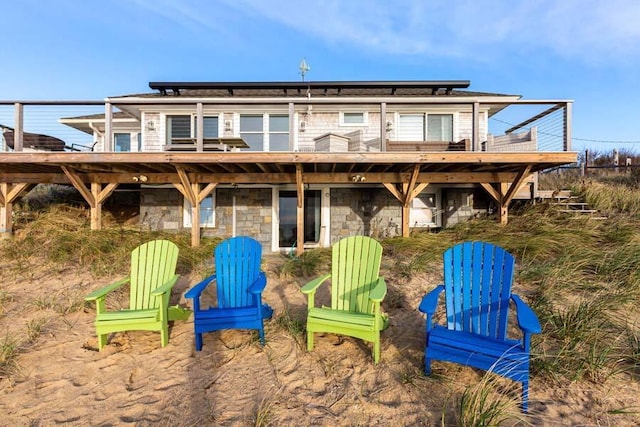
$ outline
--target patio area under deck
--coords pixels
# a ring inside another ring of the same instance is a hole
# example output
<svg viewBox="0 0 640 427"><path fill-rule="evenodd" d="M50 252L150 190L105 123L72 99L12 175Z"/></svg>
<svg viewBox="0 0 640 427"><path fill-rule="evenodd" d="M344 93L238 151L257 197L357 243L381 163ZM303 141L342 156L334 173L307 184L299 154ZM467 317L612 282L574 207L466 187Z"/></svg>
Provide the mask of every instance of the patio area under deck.
<svg viewBox="0 0 640 427"><path fill-rule="evenodd" d="M578 153L572 152L369 152L357 153L321 152L172 152L127 153L99 152L60 153L50 152L22 152L0 153L0 232L12 233L12 205L35 184L43 183L72 184L91 207L91 229L100 229L102 204L120 184L172 184L192 205L192 245L197 246L200 241L199 215L201 202L220 184L295 184L297 189L297 252L303 253L304 184L382 184L402 205L402 236L409 237L409 212L412 200L430 184L480 184L500 207L500 223L507 224L509 204L531 173L576 162Z"/></svg>

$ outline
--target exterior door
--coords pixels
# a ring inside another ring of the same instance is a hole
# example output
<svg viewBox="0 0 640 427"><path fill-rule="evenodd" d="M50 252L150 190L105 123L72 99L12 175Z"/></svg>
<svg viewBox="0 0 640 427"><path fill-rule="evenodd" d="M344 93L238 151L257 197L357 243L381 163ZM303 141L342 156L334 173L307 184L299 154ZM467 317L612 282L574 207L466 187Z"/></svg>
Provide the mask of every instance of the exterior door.
<svg viewBox="0 0 640 427"><path fill-rule="evenodd" d="M297 230L297 191L279 191L278 212L279 221L278 232L279 248L292 248L296 242ZM306 242L316 242L320 239L321 213L321 190L306 190L304 194L304 238Z"/></svg>

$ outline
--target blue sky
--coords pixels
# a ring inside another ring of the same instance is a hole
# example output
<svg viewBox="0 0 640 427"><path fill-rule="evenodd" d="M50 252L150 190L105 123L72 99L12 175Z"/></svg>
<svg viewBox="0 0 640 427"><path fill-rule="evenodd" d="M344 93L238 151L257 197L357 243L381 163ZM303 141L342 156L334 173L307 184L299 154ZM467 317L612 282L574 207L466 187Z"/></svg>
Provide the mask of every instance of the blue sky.
<svg viewBox="0 0 640 427"><path fill-rule="evenodd" d="M640 0L397 0L393 1L365 0L212 0L24 0L16 1L2 0L0 34L0 100L104 99L109 96L149 92L148 81L300 81L298 66L303 57L312 66L306 80L471 80L470 90L522 95L526 99L573 99L573 148L606 151L616 148L640 150Z"/></svg>

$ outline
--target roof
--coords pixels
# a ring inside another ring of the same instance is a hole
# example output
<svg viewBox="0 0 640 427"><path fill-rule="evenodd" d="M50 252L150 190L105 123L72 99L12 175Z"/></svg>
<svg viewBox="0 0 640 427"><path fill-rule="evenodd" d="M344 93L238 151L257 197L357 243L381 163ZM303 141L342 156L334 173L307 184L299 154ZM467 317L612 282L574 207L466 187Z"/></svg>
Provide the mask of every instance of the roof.
<svg viewBox="0 0 640 427"><path fill-rule="evenodd" d="M159 91L153 93L126 95L121 97L152 98L160 98L170 96L178 96L198 98L238 98L247 97L256 98L301 96L324 97L436 97L448 96L455 97L507 96L511 97L520 95L511 95L461 90L468 88L471 83L467 80L445 80L441 81L329 81L307 82L149 82L149 88Z"/></svg>

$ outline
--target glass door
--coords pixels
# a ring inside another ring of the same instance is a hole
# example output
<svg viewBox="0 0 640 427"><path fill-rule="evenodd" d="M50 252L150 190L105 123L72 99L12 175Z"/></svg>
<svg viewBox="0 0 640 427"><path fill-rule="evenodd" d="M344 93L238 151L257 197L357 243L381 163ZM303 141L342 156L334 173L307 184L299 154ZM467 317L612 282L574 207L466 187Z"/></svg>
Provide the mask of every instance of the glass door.
<svg viewBox="0 0 640 427"><path fill-rule="evenodd" d="M292 248L296 242L297 234L297 191L279 191L279 248ZM305 242L316 242L320 239L321 190L307 190L304 194L304 238Z"/></svg>

